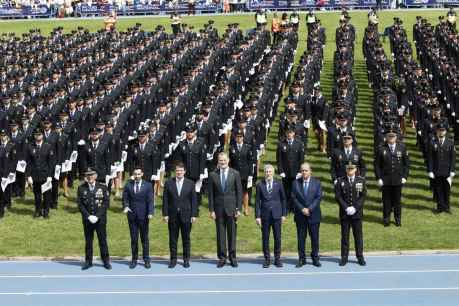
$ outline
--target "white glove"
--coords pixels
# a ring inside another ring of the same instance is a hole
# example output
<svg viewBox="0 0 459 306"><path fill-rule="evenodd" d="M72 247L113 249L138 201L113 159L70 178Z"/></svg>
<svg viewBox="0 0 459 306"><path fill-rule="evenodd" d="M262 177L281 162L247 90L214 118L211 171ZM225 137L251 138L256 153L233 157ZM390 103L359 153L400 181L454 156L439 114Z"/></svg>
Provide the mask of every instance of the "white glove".
<svg viewBox="0 0 459 306"><path fill-rule="evenodd" d="M78 141L77 145L81 146L85 145L85 140L82 139Z"/></svg>
<svg viewBox="0 0 459 306"><path fill-rule="evenodd" d="M452 182L452 177L451 176L447 178L447 180L451 188Z"/></svg>
<svg viewBox="0 0 459 306"><path fill-rule="evenodd" d="M401 181L402 184L405 184L407 180L404 178L402 178Z"/></svg>
<svg viewBox="0 0 459 306"><path fill-rule="evenodd" d="M381 180L380 178L377 182L378 186L381 187L384 185L382 178Z"/></svg>
<svg viewBox="0 0 459 306"><path fill-rule="evenodd" d="M149 214L148 217L148 219L150 219L154 216L150 214Z"/></svg>
<svg viewBox="0 0 459 306"><path fill-rule="evenodd" d="M129 207L125 207L123 211L125 213L132 212L132 211Z"/></svg>
<svg viewBox="0 0 459 306"><path fill-rule="evenodd" d="M51 177L47 177L47 180L45 181L50 182L52 181L52 178Z"/></svg>
<svg viewBox="0 0 459 306"><path fill-rule="evenodd" d="M333 183L335 186L338 181L336 178Z"/></svg>
<svg viewBox="0 0 459 306"><path fill-rule="evenodd" d="M435 177L434 173L433 172L429 172L428 174L429 178L434 179Z"/></svg>
<svg viewBox="0 0 459 306"><path fill-rule="evenodd" d="M285 173L280 173L280 177L285 178L286 177Z"/></svg>
<svg viewBox="0 0 459 306"><path fill-rule="evenodd" d="M298 179L302 177L302 174L301 173L297 173L296 178L297 179Z"/></svg>
<svg viewBox="0 0 459 306"><path fill-rule="evenodd" d="M32 177L28 177L27 181L29 185L33 185L33 181Z"/></svg>
<svg viewBox="0 0 459 306"><path fill-rule="evenodd" d="M450 176L452 179L455 175L455 173L454 172L450 172Z"/></svg>
<svg viewBox="0 0 459 306"><path fill-rule="evenodd" d="M98 217L93 215L90 215L88 218L89 221L93 224L94 224L98 221Z"/></svg>
<svg viewBox="0 0 459 306"><path fill-rule="evenodd" d="M351 216L352 215L354 215L356 211L354 207L352 206L351 206L346 209L346 213Z"/></svg>
<svg viewBox="0 0 459 306"><path fill-rule="evenodd" d="M417 132L419 136L422 136L422 131L420 130Z"/></svg>
<svg viewBox="0 0 459 306"><path fill-rule="evenodd" d="M399 116L403 116L404 112L404 110L405 109L402 108L398 109L398 114Z"/></svg>

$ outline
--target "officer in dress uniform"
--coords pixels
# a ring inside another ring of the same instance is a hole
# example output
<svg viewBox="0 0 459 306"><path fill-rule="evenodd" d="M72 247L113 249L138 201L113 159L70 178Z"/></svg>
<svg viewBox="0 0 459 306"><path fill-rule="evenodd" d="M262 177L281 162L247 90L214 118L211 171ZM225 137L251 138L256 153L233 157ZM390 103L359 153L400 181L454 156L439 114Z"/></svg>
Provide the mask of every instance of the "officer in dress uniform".
<svg viewBox="0 0 459 306"><path fill-rule="evenodd" d="M341 225L341 259L339 263L340 267L346 265L348 261L349 247L349 237L351 227L354 236L356 257L359 265L364 266L366 265L363 254L363 238L362 227L363 207L367 191L364 177L356 176L357 167L350 161L346 168L346 176L338 179L338 181L334 188L335 192L335 198L339 206L339 213Z"/></svg>
<svg viewBox="0 0 459 306"><path fill-rule="evenodd" d="M375 174L378 185L382 190L383 212L383 218L384 226L389 226L390 222L390 215L393 209L396 226L401 227L401 198L402 186L406 183L409 173L409 156L405 145L401 142L397 142L397 133L393 130L389 130L386 134L386 143L379 147L375 159Z"/></svg>
<svg viewBox="0 0 459 306"><path fill-rule="evenodd" d="M300 170L301 165L304 161L304 147L303 143L295 138L295 132L294 127L289 127L286 134L286 139L279 143L277 150L277 156L276 156L278 171L282 179L283 184L285 192L289 201L289 205L291 205L290 200L291 192L291 188L292 184Z"/></svg>
<svg viewBox="0 0 459 306"><path fill-rule="evenodd" d="M45 218L49 218L49 210L51 202L51 188L43 193L42 192L42 185L46 183L51 183L54 172L54 168L56 160L55 152L53 150L50 144L44 142L43 131L40 129L36 129L34 133L35 142L28 144L26 151L26 175L29 185L33 186L33 190L35 202L35 209L34 218L42 216Z"/></svg>
<svg viewBox="0 0 459 306"><path fill-rule="evenodd" d="M450 213L450 193L452 180L455 175L455 168L456 152L454 144L454 141L447 137L446 123L437 124L436 135L432 140L429 145L427 157L427 165L428 175L432 182L433 195L437 205L436 213L446 212Z"/></svg>
<svg viewBox="0 0 459 306"><path fill-rule="evenodd" d="M85 173L85 182L79 186L77 194L77 201L79 209L82 215L82 219L85 239L85 262L82 268L83 271L92 267L93 253L93 244L94 232L96 232L98 238L101 256L104 267L108 270L112 269L110 262L106 233L107 213L110 203L109 193L106 186L96 181L97 177L97 172L90 167Z"/></svg>
<svg viewBox="0 0 459 306"><path fill-rule="evenodd" d="M365 178L366 172L366 167L362 152L355 146L353 144L353 133L347 132L341 137L343 138L344 148L339 150L339 148L334 150L331 161L331 176L333 184L337 183L338 178L346 176L346 166L350 161L357 166L357 175Z"/></svg>
<svg viewBox="0 0 459 306"><path fill-rule="evenodd" d="M16 155L16 151L14 143L10 141L5 129L1 129L0 132L0 179L7 178L10 173L15 173L17 160ZM6 186L5 190L2 188L0 188L0 218L3 218L5 209L11 202L11 197L12 183Z"/></svg>

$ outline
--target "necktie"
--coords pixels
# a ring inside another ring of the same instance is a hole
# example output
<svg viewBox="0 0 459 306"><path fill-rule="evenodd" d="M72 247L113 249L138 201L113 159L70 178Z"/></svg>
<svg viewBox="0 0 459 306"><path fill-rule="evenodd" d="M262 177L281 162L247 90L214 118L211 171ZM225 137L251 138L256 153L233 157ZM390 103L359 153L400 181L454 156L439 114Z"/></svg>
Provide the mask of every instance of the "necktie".
<svg viewBox="0 0 459 306"><path fill-rule="evenodd" d="M308 190L309 186L309 182L308 181L304 181L303 184L303 189L304 195L306 198Z"/></svg>
<svg viewBox="0 0 459 306"><path fill-rule="evenodd" d="M93 192L94 190L94 185L91 184L90 187L90 191Z"/></svg>
<svg viewBox="0 0 459 306"><path fill-rule="evenodd" d="M348 159L350 155L350 150L348 149L346 149L346 155Z"/></svg>
<svg viewBox="0 0 459 306"><path fill-rule="evenodd" d="M238 151L241 151L241 147L242 147L239 143L238 145Z"/></svg>
<svg viewBox="0 0 459 306"><path fill-rule="evenodd" d="M136 182L135 189L135 193L138 193L139 191L139 182Z"/></svg>
<svg viewBox="0 0 459 306"><path fill-rule="evenodd" d="M349 178L349 182L352 186L353 182L353 178Z"/></svg>
<svg viewBox="0 0 459 306"><path fill-rule="evenodd" d="M222 170L221 175L222 190L225 191L226 187L226 179L225 170Z"/></svg>
<svg viewBox="0 0 459 306"><path fill-rule="evenodd" d="M180 197L182 185L182 179L181 179L177 181L177 186L178 194Z"/></svg>
<svg viewBox="0 0 459 306"><path fill-rule="evenodd" d="M272 191L272 183L270 180L268 183L268 193L271 193Z"/></svg>
<svg viewBox="0 0 459 306"><path fill-rule="evenodd" d="M390 147L391 153L394 153L394 147L396 146L392 145Z"/></svg>

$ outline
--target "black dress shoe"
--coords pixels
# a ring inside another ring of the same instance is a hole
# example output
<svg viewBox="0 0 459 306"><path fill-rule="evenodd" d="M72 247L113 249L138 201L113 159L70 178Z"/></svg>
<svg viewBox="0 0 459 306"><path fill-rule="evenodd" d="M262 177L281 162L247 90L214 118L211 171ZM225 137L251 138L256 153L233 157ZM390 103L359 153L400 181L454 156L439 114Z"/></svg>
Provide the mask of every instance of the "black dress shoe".
<svg viewBox="0 0 459 306"><path fill-rule="evenodd" d="M396 221L395 224L397 227L401 227L401 221Z"/></svg>
<svg viewBox="0 0 459 306"><path fill-rule="evenodd" d="M170 268L171 269L176 267L177 261L175 260L171 260L168 266L168 268Z"/></svg>
<svg viewBox="0 0 459 306"><path fill-rule="evenodd" d="M451 210L448 208L449 209L446 209L443 211L449 214L452 214Z"/></svg>
<svg viewBox="0 0 459 306"><path fill-rule="evenodd" d="M110 270L112 269L112 267L110 263L109 262L105 262L103 265L105 269Z"/></svg>
<svg viewBox="0 0 459 306"><path fill-rule="evenodd" d="M283 262L282 264L281 260L275 260L274 265L278 268L282 268L283 266Z"/></svg>
<svg viewBox="0 0 459 306"><path fill-rule="evenodd" d="M389 227L390 226L390 222L388 221L384 221L383 223L384 227Z"/></svg>
<svg viewBox="0 0 459 306"><path fill-rule="evenodd" d="M217 268L223 268L221 267L225 266L226 262L226 260L222 259L224 260L219 260L217 263Z"/></svg>
<svg viewBox="0 0 459 306"><path fill-rule="evenodd" d="M346 258L341 258L340 263L339 261L339 266L344 266L348 263L348 259Z"/></svg>
<svg viewBox="0 0 459 306"><path fill-rule="evenodd" d="M86 262L85 263L81 268L82 270L86 270L92 267L92 263Z"/></svg>
<svg viewBox="0 0 459 306"><path fill-rule="evenodd" d="M41 217L41 212L37 211L36 210L33 216L35 218Z"/></svg>
<svg viewBox="0 0 459 306"><path fill-rule="evenodd" d="M150 261L145 261L144 267L147 269L150 269L151 268L151 264Z"/></svg>
<svg viewBox="0 0 459 306"><path fill-rule="evenodd" d="M358 260L358 264L361 266L366 266L366 262L363 257L359 257Z"/></svg>
<svg viewBox="0 0 459 306"><path fill-rule="evenodd" d="M183 265L184 268L189 268L190 266L189 260L184 260Z"/></svg>
<svg viewBox="0 0 459 306"><path fill-rule="evenodd" d="M49 214L50 213L46 212L43 214L43 218L45 219L49 219Z"/></svg>
<svg viewBox="0 0 459 306"><path fill-rule="evenodd" d="M306 260L304 259L300 259L296 265L295 267L297 268L301 268L302 266L306 265Z"/></svg>
<svg viewBox="0 0 459 306"><path fill-rule="evenodd" d="M230 259L230 263L233 268L237 268L238 267L238 263L236 259L232 259L231 261Z"/></svg>
<svg viewBox="0 0 459 306"><path fill-rule="evenodd" d="M137 265L137 260L132 260L129 265L130 270L131 269L134 269Z"/></svg>
<svg viewBox="0 0 459 306"><path fill-rule="evenodd" d="M265 260L262 266L264 268L269 268L270 264L270 260Z"/></svg>
<svg viewBox="0 0 459 306"><path fill-rule="evenodd" d="M312 264L316 267L321 267L322 266L319 260L320 259L313 259L313 260Z"/></svg>

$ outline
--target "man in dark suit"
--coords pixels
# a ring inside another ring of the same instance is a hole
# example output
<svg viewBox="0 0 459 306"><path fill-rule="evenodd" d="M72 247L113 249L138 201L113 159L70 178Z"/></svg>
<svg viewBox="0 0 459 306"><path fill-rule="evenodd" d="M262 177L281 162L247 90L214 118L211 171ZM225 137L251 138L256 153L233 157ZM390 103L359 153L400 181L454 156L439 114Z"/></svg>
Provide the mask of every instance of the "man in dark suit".
<svg viewBox="0 0 459 306"><path fill-rule="evenodd" d="M311 256L314 266L318 267L322 266L319 260L319 233L321 217L321 213L320 204L322 196L321 184L318 179L311 177L311 166L307 163L303 163L300 169L301 173L301 177L295 180L292 186L292 196L291 194L295 214L294 217L297 229L298 249L299 260L296 267L299 268L306 264L305 243L308 231L311 238Z"/></svg>
<svg viewBox="0 0 459 306"><path fill-rule="evenodd" d="M264 258L263 268L268 268L270 265L270 260L269 239L271 226L273 230L274 242L274 255L275 259L274 264L277 267L282 267L283 265L280 259L281 251L281 225L286 221L287 211L287 200L282 183L274 179L274 167L267 163L264 168L265 174L265 179L257 184L255 215L257 226L261 225L262 233L262 243Z"/></svg>
<svg viewBox="0 0 459 306"><path fill-rule="evenodd" d="M165 183L163 195L163 205L162 209L164 221L168 223L169 237L170 259L169 268L174 268L177 263L177 244L179 233L181 233L183 249L183 267L189 268L190 253L191 246L190 239L190 235L192 224L196 222L198 215L198 200L194 182L191 179L185 178L185 167L183 163L178 162L175 167L175 171L176 177L170 179Z"/></svg>
<svg viewBox="0 0 459 306"><path fill-rule="evenodd" d="M149 269L151 265L149 253L149 221L152 217L154 213L154 207L153 188L151 183L142 179L144 174L141 167L135 167L133 173L134 179L127 182L124 188L123 195L123 203L124 211L127 215L130 231L132 259L129 267L132 269L136 268L138 256L138 239L139 233L141 238L143 253L143 259L145 263L145 268Z"/></svg>
<svg viewBox="0 0 459 306"><path fill-rule="evenodd" d="M238 265L236 258L236 233L237 227L236 220L241 216L242 200L242 187L239 173L235 170L228 167L229 159L225 152L218 155L218 169L209 175L208 186L208 194L210 217L216 222L217 234L217 253L219 261L217 265L218 269L224 266L228 256L232 267L237 267Z"/></svg>
<svg viewBox="0 0 459 306"><path fill-rule="evenodd" d="M358 260L358 264L362 266L366 265L363 255L363 238L362 227L363 207L367 191L366 186L365 179L359 176L356 176L357 166L350 161L346 168L346 176L338 179L338 181L334 188L335 190L335 197L339 205L339 213L341 224L341 260L339 264L341 266L346 265L348 261L349 245L349 236L351 227L354 236L356 256Z"/></svg>
<svg viewBox="0 0 459 306"><path fill-rule="evenodd" d="M437 206L436 213L446 212L450 213L450 193L452 180L455 175L456 149L455 151L454 141L447 137L446 123L441 123L437 125L436 136L432 140L429 145L427 156L427 165L429 178L432 180L432 187L435 201L437 202Z"/></svg>

